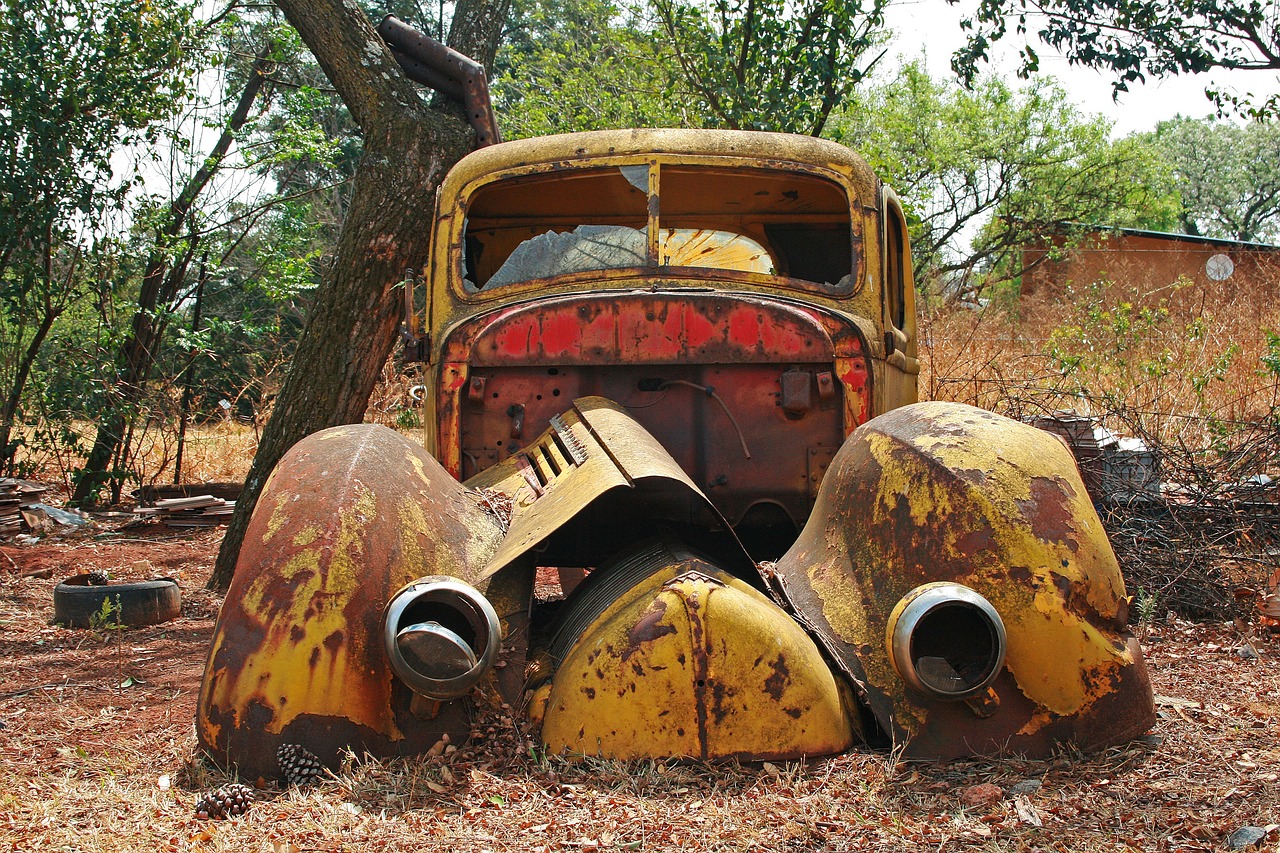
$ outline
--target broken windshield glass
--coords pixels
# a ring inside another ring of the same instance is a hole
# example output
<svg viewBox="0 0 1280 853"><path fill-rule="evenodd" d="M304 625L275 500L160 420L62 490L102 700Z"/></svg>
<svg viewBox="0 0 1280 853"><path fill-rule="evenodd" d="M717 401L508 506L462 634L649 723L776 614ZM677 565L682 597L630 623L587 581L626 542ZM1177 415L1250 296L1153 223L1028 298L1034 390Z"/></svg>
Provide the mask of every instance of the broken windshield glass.
<svg viewBox="0 0 1280 853"><path fill-rule="evenodd" d="M580 225L571 232L549 231L520 243L485 285L490 288L555 276L586 271L644 266L646 262L647 241L643 231L625 226Z"/></svg>

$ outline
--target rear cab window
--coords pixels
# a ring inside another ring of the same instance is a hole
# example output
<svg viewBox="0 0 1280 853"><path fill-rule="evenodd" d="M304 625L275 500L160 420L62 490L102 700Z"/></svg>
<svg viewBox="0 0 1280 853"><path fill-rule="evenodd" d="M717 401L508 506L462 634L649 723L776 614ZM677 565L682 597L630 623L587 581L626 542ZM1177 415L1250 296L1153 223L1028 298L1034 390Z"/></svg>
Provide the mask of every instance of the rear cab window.
<svg viewBox="0 0 1280 853"><path fill-rule="evenodd" d="M831 177L802 171L688 163L686 158L677 164L658 161L583 168L568 168L492 181L475 189L468 202L459 262L463 294L487 296L556 279L598 280L604 270L630 270L637 274L699 279L734 280L795 288L835 296L851 295L858 283L850 195L845 186Z"/></svg>

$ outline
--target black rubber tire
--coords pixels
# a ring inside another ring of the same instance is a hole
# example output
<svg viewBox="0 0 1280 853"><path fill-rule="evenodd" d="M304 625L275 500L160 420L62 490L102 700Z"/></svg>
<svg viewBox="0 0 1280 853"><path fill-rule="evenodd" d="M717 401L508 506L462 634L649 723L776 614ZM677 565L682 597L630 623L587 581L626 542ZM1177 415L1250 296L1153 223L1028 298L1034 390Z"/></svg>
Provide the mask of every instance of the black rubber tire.
<svg viewBox="0 0 1280 853"><path fill-rule="evenodd" d="M92 626L95 617L102 613L104 601L111 601L113 608L118 601L120 612L112 614L111 620L129 627L136 627L162 623L177 618L181 611L181 595L176 581L166 578L123 584L90 585L88 573L68 578L56 586L53 593L54 605L54 621L70 627L87 628Z"/></svg>

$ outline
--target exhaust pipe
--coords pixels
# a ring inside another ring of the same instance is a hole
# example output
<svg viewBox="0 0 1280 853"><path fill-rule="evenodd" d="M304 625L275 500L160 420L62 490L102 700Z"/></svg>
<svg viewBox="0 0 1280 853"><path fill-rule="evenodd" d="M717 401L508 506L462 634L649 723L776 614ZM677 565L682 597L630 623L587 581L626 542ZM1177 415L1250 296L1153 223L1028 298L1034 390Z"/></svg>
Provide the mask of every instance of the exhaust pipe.
<svg viewBox="0 0 1280 853"><path fill-rule="evenodd" d="M889 657L898 674L915 690L935 699L954 701L970 699L983 693L995 679L1004 665L1006 646L1005 627L997 611L985 597L966 586L952 583L931 583L917 587L899 601L889 618L886 635Z"/></svg>
<svg viewBox="0 0 1280 853"><path fill-rule="evenodd" d="M448 576L429 576L417 580L400 589L390 600L384 612L384 646L395 673L415 692L433 700L446 701L462 697L493 668L501 641L501 628L494 608L484 595L460 579Z"/></svg>

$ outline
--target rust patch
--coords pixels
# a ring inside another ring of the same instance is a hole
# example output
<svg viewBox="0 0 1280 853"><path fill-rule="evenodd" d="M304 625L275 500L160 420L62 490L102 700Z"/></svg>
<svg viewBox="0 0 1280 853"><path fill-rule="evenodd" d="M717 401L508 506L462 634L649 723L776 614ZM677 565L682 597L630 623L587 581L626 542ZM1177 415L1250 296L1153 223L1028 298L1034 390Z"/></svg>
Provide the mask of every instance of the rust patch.
<svg viewBox="0 0 1280 853"><path fill-rule="evenodd" d="M336 655L343 645L345 641L345 632L341 630L337 630L326 636L322 643L331 653Z"/></svg>
<svg viewBox="0 0 1280 853"><path fill-rule="evenodd" d="M1073 586L1071 579L1055 572L1050 574L1054 584L1062 598L1065 606L1070 607L1072 598Z"/></svg>
<svg viewBox="0 0 1280 853"><path fill-rule="evenodd" d="M791 681L788 667L784 656L780 655L770 664L772 671L764 683L765 692L776 701L780 701Z"/></svg>
<svg viewBox="0 0 1280 853"><path fill-rule="evenodd" d="M1036 537L1041 541L1062 543L1074 553L1078 551L1079 545L1075 538L1075 526L1069 499L1072 491L1065 481L1058 477L1035 477L1030 482L1030 498L1016 501L1019 511L1027 518Z"/></svg>
<svg viewBox="0 0 1280 853"><path fill-rule="evenodd" d="M709 674L709 663L706 645L706 633L702 618L700 603L696 594L682 594L690 630L690 646L694 659L693 663L695 710L698 729L699 758L707 759L709 746L707 690Z"/></svg>
<svg viewBox="0 0 1280 853"><path fill-rule="evenodd" d="M981 469L969 468L954 468L949 471L959 479L964 482L979 488L985 486L987 478L987 472Z"/></svg>
<svg viewBox="0 0 1280 853"><path fill-rule="evenodd" d="M963 556L972 557L981 552L993 549L995 545L993 531L989 523L984 519L977 528L959 537L956 542L956 548Z"/></svg>
<svg viewBox="0 0 1280 853"><path fill-rule="evenodd" d="M665 635L677 633L672 625L660 623L666 612L666 604L660 599L655 599L643 617L629 630L627 646L622 650L621 659L625 662L645 644L653 641Z"/></svg>
<svg viewBox="0 0 1280 853"><path fill-rule="evenodd" d="M711 683L712 704L710 712L717 726L723 725L724 719L733 711L729 701L737 694L720 681L716 680ZM703 751L706 758L706 749L704 745Z"/></svg>

